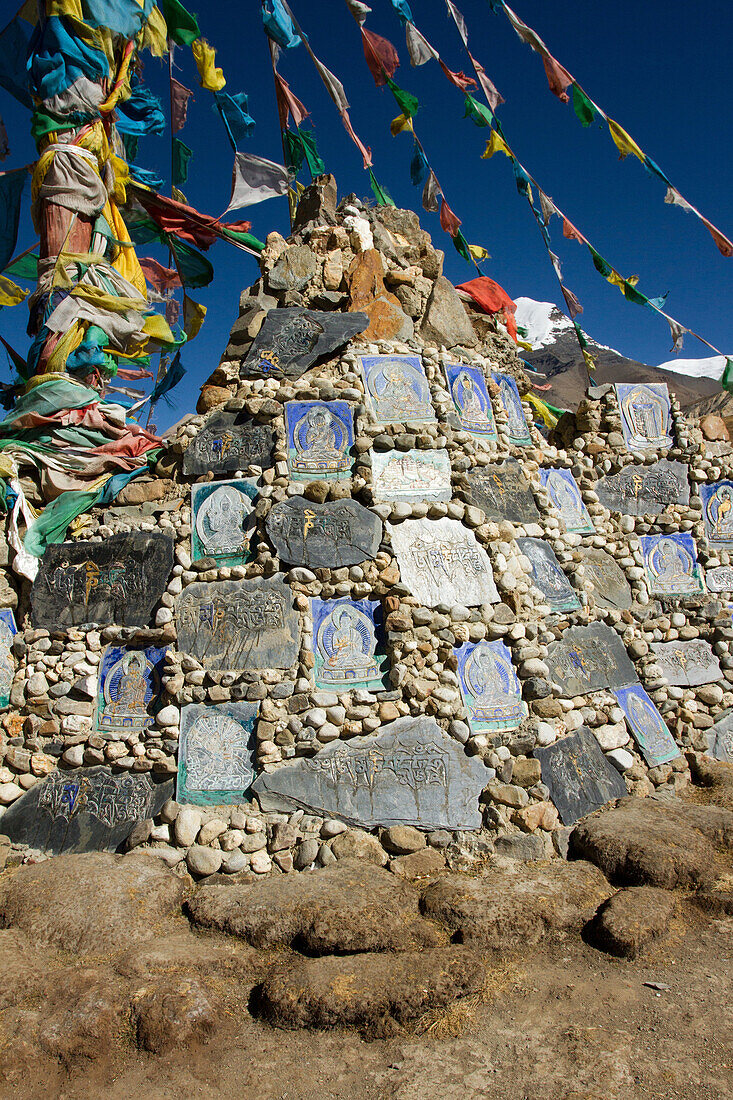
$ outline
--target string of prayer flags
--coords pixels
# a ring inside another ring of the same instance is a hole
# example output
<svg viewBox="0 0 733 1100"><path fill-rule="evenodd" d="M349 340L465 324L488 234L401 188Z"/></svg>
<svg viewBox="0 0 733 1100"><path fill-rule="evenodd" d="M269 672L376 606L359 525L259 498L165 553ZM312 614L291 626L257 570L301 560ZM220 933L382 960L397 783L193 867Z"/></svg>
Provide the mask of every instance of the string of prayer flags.
<svg viewBox="0 0 733 1100"><path fill-rule="evenodd" d="M378 183L371 167L368 168L371 189L379 206L396 206L388 192Z"/></svg>
<svg viewBox="0 0 733 1100"><path fill-rule="evenodd" d="M411 21L405 24L406 36L406 42L412 67L419 67L426 63L432 59L438 59L438 54Z"/></svg>

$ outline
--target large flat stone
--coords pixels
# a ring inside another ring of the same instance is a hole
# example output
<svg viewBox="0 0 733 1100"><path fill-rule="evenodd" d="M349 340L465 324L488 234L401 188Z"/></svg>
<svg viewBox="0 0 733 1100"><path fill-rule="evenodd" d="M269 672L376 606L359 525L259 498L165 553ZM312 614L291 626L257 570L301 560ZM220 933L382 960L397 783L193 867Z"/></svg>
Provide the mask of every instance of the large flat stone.
<svg viewBox="0 0 733 1100"><path fill-rule="evenodd" d="M690 492L686 465L680 462L673 462L663 459L651 465L626 465L618 472L600 479L595 487L600 503L610 510L633 516L655 516L661 514L671 504L688 505Z"/></svg>
<svg viewBox="0 0 733 1100"><path fill-rule="evenodd" d="M446 450L425 450L413 449L406 452L398 451L372 452L372 493L375 501L395 501L414 502L449 501L452 497L450 460Z"/></svg>
<svg viewBox="0 0 733 1100"><path fill-rule="evenodd" d="M533 755L541 762L542 782L550 789L550 795L565 825L569 825L612 800L625 796L627 792L625 781L616 769L605 757L595 737L586 728L582 728L545 748L536 748Z"/></svg>
<svg viewBox="0 0 733 1100"><path fill-rule="evenodd" d="M615 389L622 420L622 428L624 440L628 449L639 451L666 449L673 445L671 409L667 383L615 383Z"/></svg>
<svg viewBox="0 0 733 1100"><path fill-rule="evenodd" d="M184 452L183 471L187 476L199 476L212 472L216 474L245 470L251 464L266 468L272 466L272 454L275 436L272 427L247 419L244 413L224 412L213 413Z"/></svg>
<svg viewBox="0 0 733 1100"><path fill-rule="evenodd" d="M241 367L241 377L284 377L297 378L318 361L340 348L368 326L369 318L361 312L342 313L315 311L297 307L270 310Z"/></svg>
<svg viewBox="0 0 733 1100"><path fill-rule="evenodd" d="M468 485L468 493L470 501L484 512L489 520L505 520L522 524L539 522L540 514L528 481L522 471L520 463L513 458L501 464L493 464L471 470L467 475Z"/></svg>
<svg viewBox="0 0 733 1100"><path fill-rule="evenodd" d="M567 628L561 639L549 644L546 662L550 669L551 680L568 696L572 697L593 691L624 686L638 681L638 677L621 638L612 628L605 624L592 624L588 626Z"/></svg>
<svg viewBox="0 0 733 1100"><path fill-rule="evenodd" d="M173 793L173 780L154 784L148 776L125 772L115 775L108 767L97 766L73 772L55 772L35 785L8 808L2 818L2 831L15 843L22 843L51 855L118 850L138 822L155 816Z"/></svg>
<svg viewBox="0 0 733 1100"><path fill-rule="evenodd" d="M307 245L292 245L285 250L267 276L269 287L273 290L302 290L314 276L318 266L317 258Z"/></svg>
<svg viewBox="0 0 733 1100"><path fill-rule="evenodd" d="M478 343L478 339L461 300L453 284L441 274L435 281L428 300L420 327L420 333L426 343L444 346L450 349L458 346L473 347Z"/></svg>
<svg viewBox="0 0 733 1100"><path fill-rule="evenodd" d="M719 681L722 675L719 663L712 650L711 645L700 638L688 641L675 641L667 643L651 643L651 648L655 656L655 661L660 667L669 684L680 686L695 686Z"/></svg>
<svg viewBox="0 0 733 1100"><path fill-rule="evenodd" d="M276 504L269 513L266 523L267 533L279 557L291 565L313 568L337 568L354 565L374 558L381 542L383 527L379 517L352 499L332 501L321 504L296 496Z"/></svg>
<svg viewBox="0 0 733 1100"><path fill-rule="evenodd" d="M264 809L301 808L366 827L408 824L424 829L478 829L481 824L478 796L488 780L486 767L477 757L468 757L460 745L445 734L433 718L402 718L382 728L376 736L355 737L346 742L330 742L314 757L300 760L258 777L253 788Z"/></svg>
<svg viewBox="0 0 733 1100"><path fill-rule="evenodd" d="M186 804L211 805L242 802L255 776L255 747L253 743L253 731L258 708L257 704L242 702L232 702L217 705L193 704L183 708L181 714L176 801Z"/></svg>
<svg viewBox="0 0 733 1100"><path fill-rule="evenodd" d="M617 610L626 610L631 608L633 601L632 591L623 571L612 556L602 549L584 549L582 557L586 580L592 584L591 595L596 606Z"/></svg>
<svg viewBox="0 0 733 1100"><path fill-rule="evenodd" d="M34 626L53 630L90 623L143 627L150 625L151 615L166 587L173 564L173 540L162 533L137 532L112 536L100 542L67 542L49 546L46 550L31 591L32 620Z"/></svg>
<svg viewBox="0 0 733 1100"><path fill-rule="evenodd" d="M457 521L446 517L437 520L419 519L386 525L399 566L402 582L425 607L434 607L440 604L471 606L499 602L499 596L494 582L491 564L486 552L479 544L474 533Z"/></svg>
<svg viewBox="0 0 733 1100"><path fill-rule="evenodd" d="M633 959L643 953L646 948L666 935L676 906L676 900L673 893L649 886L623 888L602 904L588 929L588 936L594 945L615 956Z"/></svg>

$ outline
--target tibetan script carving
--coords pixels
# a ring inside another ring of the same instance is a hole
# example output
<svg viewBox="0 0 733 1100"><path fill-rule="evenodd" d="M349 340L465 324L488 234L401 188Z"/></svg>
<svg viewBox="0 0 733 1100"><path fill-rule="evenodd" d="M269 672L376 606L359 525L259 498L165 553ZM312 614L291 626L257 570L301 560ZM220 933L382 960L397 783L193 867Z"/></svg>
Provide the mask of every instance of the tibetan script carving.
<svg viewBox="0 0 733 1100"><path fill-rule="evenodd" d="M540 760L543 783L549 788L552 800L557 808L564 825L572 825L580 818L611 801L627 794L625 781L616 769L605 757L593 734L585 726L547 747L535 749L533 755Z"/></svg>
<svg viewBox="0 0 733 1100"><path fill-rule="evenodd" d="M605 624L594 624L584 627L573 627L564 631L561 639L549 645L546 659L553 682L569 697L585 694L591 691L624 686L638 681L637 674L620 637L613 629Z"/></svg>
<svg viewBox="0 0 733 1100"><path fill-rule="evenodd" d="M440 604L471 606L499 602L490 562L485 550L479 545L474 534L455 520L444 518L437 520L409 520L397 525L386 524L399 563L402 581L425 607L434 607Z"/></svg>
<svg viewBox="0 0 733 1100"><path fill-rule="evenodd" d="M191 442L184 453L183 470L187 476L199 476L212 472L216 475L245 469L251 465L267 468L272 465L272 453L274 445L274 433L271 427L243 418L241 413L214 412L209 418L198 434Z"/></svg>
<svg viewBox="0 0 733 1100"><path fill-rule="evenodd" d="M300 307L291 307L270 310L241 367L242 377L298 377L320 359L336 350L369 326L369 318L361 312L341 313L308 310Z"/></svg>
<svg viewBox="0 0 733 1100"><path fill-rule="evenodd" d="M293 565L301 565L311 568L337 568L354 565L373 558L379 549L383 528L380 518L354 500L346 499L319 504L300 497L292 497L273 506L266 522L267 533L281 559Z"/></svg>
<svg viewBox="0 0 733 1100"><path fill-rule="evenodd" d="M661 514L671 504L689 505L689 485L686 466L682 463L663 459L649 466L637 465L626 465L615 474L600 479L595 486L600 503L609 510L635 516L655 516Z"/></svg>
<svg viewBox="0 0 733 1100"><path fill-rule="evenodd" d="M504 520L521 524L538 522L541 517L529 484L522 471L520 463L515 459L509 459L501 465L489 465L471 470L467 476L469 496L472 503L483 510L489 520Z"/></svg>
<svg viewBox="0 0 733 1100"><path fill-rule="evenodd" d="M655 659L668 683L674 686L695 686L720 681L722 674L719 663L709 644L701 639L685 641L675 641L667 643L650 643Z"/></svg>

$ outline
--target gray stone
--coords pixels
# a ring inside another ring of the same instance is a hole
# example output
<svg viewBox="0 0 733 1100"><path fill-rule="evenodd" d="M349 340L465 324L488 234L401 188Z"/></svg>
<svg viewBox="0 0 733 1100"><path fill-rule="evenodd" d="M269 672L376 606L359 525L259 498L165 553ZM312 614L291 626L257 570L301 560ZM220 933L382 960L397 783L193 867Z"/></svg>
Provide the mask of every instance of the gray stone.
<svg viewBox="0 0 733 1100"><path fill-rule="evenodd" d="M716 568L705 570L705 580L708 590L712 592L733 592L733 566L723 566Z"/></svg>
<svg viewBox="0 0 733 1100"><path fill-rule="evenodd" d="M537 538L521 537L516 540L521 553L529 559L531 566L531 579L553 611L560 613L579 609L581 604L577 594L573 589L561 567L549 543Z"/></svg>
<svg viewBox="0 0 733 1100"><path fill-rule="evenodd" d="M633 600L632 591L623 571L611 555L601 549L586 549L583 553L583 563L587 580L592 584L592 596L597 606L610 609L625 610L631 608Z"/></svg>
<svg viewBox="0 0 733 1100"><path fill-rule="evenodd" d="M600 479L594 487L601 504L610 510L633 516L658 516L671 504L689 505L690 492L686 465L680 462L673 462L663 459L651 465L626 465L617 473Z"/></svg>
<svg viewBox="0 0 733 1100"><path fill-rule="evenodd" d="M32 620L35 628L44 627L52 630L90 623L140 627L149 627L153 609L165 590L173 563L173 540L162 533L137 532L112 536L101 542L68 542L48 546L31 591Z"/></svg>
<svg viewBox="0 0 733 1100"><path fill-rule="evenodd" d="M486 514L488 519L498 521L505 520L522 524L538 522L541 517L529 484L522 471L520 463L512 458L501 464L489 465L471 470L467 475L469 500Z"/></svg>
<svg viewBox="0 0 733 1100"><path fill-rule="evenodd" d="M189 585L178 598L176 609L179 649L197 658L207 669L240 670L267 668L291 668L297 658L299 625L291 590L282 577L268 579L258 578L243 581L195 582Z"/></svg>
<svg viewBox="0 0 733 1100"><path fill-rule="evenodd" d="M494 845L495 853L499 856L522 861L542 860L546 858L544 842L541 836L534 834L523 834L519 835L503 836L497 838Z"/></svg>
<svg viewBox="0 0 733 1100"><path fill-rule="evenodd" d="M298 377L320 359L335 351L369 326L369 318L361 312L341 313L313 311L298 307L276 309L269 313L241 368L242 377Z"/></svg>
<svg viewBox="0 0 733 1100"><path fill-rule="evenodd" d="M605 624L594 623L588 626L568 628L563 634L561 639L550 644L546 659L552 681L561 689L566 696L572 697L596 690L621 687L638 681L638 677L624 645L619 636L613 629Z"/></svg>
<svg viewBox="0 0 733 1100"><path fill-rule="evenodd" d="M242 413L218 411L213 413L185 451L183 459L183 472L189 476L200 476L210 472L217 474L246 469L250 464L266 468L271 466L275 435L271 427L246 419Z"/></svg>
<svg viewBox="0 0 733 1100"><path fill-rule="evenodd" d="M709 746L708 753L716 759L724 762L733 763L733 710L723 716L707 733Z"/></svg>
<svg viewBox="0 0 733 1100"><path fill-rule="evenodd" d="M700 638L688 641L675 641L667 643L651 643L651 648L655 656L655 662L661 669L669 684L676 686L695 686L713 683L720 680L722 675L719 663L708 643Z"/></svg>
<svg viewBox="0 0 733 1100"><path fill-rule="evenodd" d="M534 756L540 761L542 772L542 781L550 789L550 795L564 825L572 825L580 818L613 800L625 796L627 792L625 782L615 767L606 758L592 733L584 727L549 746L535 749Z"/></svg>
<svg viewBox="0 0 733 1100"><path fill-rule="evenodd" d="M335 568L355 565L374 558L382 538L382 523L378 516L350 498L320 504L298 496L278 503L272 509L266 521L267 533L278 555L283 561L296 566Z"/></svg>
<svg viewBox="0 0 733 1100"><path fill-rule="evenodd" d="M441 274L436 280L431 291L420 328L420 333L426 343L431 343L450 348L458 346L473 347L478 343L478 339L461 300L453 284Z"/></svg>
<svg viewBox="0 0 733 1100"><path fill-rule="evenodd" d="M437 520L409 520L397 525L386 524L399 563L402 582L425 607L434 607L440 604L471 606L500 602L490 562L485 550L479 545L473 532L454 520L444 518Z"/></svg>
<svg viewBox="0 0 733 1100"><path fill-rule="evenodd" d="M108 767L99 766L72 773L57 771L35 785L8 808L2 816L2 831L15 843L24 844L50 855L99 851L114 851L121 848L137 823L156 816L164 804L173 795L173 780L154 784L148 776L129 773L114 775Z"/></svg>
<svg viewBox="0 0 733 1100"><path fill-rule="evenodd" d="M242 802L254 778L255 756L252 732L259 705L245 701L215 705L194 704L182 708L176 796L179 802L201 805L214 805Z"/></svg>
<svg viewBox="0 0 733 1100"><path fill-rule="evenodd" d="M196 844L191 847L185 856L188 869L195 874L205 876L216 873L220 869L222 861L222 851Z"/></svg>
<svg viewBox="0 0 733 1100"><path fill-rule="evenodd" d="M334 816L363 827L410 825L423 829L479 829L482 822L477 799L487 780L487 770L479 759L467 756L461 747L445 734L433 718L400 719L382 728L376 736L356 737L345 743L333 741L312 758L303 759L258 777L253 788L264 810L297 807L325 816Z"/></svg>
<svg viewBox="0 0 733 1100"><path fill-rule="evenodd" d="M293 245L286 249L267 276L270 289L275 290L300 290L304 288L315 274L318 264L315 256L307 245Z"/></svg>

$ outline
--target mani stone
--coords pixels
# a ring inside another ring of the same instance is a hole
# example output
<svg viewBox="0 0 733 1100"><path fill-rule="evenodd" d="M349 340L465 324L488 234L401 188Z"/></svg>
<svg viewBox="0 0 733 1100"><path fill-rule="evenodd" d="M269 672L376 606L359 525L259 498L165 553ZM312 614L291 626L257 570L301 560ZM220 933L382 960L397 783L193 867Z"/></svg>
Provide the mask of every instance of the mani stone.
<svg viewBox="0 0 733 1100"><path fill-rule="evenodd" d="M716 759L724 762L733 763L733 711L725 715L707 732L709 746L708 753Z"/></svg>
<svg viewBox="0 0 733 1100"><path fill-rule="evenodd" d="M580 729L549 746L535 749L533 755L540 761L542 781L549 789L551 798L557 809L564 825L568 826L612 800L623 797L628 793L622 774L606 759L594 735L585 726Z"/></svg>
<svg viewBox="0 0 733 1100"><path fill-rule="evenodd" d="M485 550L479 545L474 534L455 520L444 518L437 520L408 520L396 525L387 524L394 552L398 560L402 582L424 607L435 607L442 603L452 607L458 604L468 607L500 602L490 562Z"/></svg>
<svg viewBox="0 0 733 1100"><path fill-rule="evenodd" d="M595 489L600 503L609 510L632 516L656 516L664 512L670 504L689 505L690 491L686 467L684 463L663 459L651 465L626 465L618 473L599 479Z"/></svg>
<svg viewBox="0 0 733 1100"><path fill-rule="evenodd" d="M27 845L48 855L117 850L129 836L135 824L158 814L166 801L173 796L173 780L154 784L148 776L125 772L115 776L107 767L98 766L71 772L55 772L29 790L8 808L2 818L2 830L13 843Z"/></svg>
<svg viewBox="0 0 733 1100"><path fill-rule="evenodd" d="M241 413L216 412L212 415L189 445L183 455L183 473L188 476L200 476L211 472L215 474L244 470L252 464L266 469L272 465L272 453L274 446L275 434L272 428L244 418Z"/></svg>
<svg viewBox="0 0 733 1100"><path fill-rule="evenodd" d="M205 668L215 670L290 669L296 661L299 647L299 619L293 605L292 593L282 576L270 579L258 578L241 581L195 582L187 586L177 600L178 648L197 658Z"/></svg>
<svg viewBox="0 0 733 1100"><path fill-rule="evenodd" d="M588 626L567 628L561 639L549 644L546 662L550 670L551 680L569 697L585 694L591 691L621 687L638 682L638 677L624 645L619 636L613 629L605 624L596 623Z"/></svg>
<svg viewBox="0 0 733 1100"><path fill-rule="evenodd" d="M280 559L292 565L310 568L337 568L351 566L374 558L381 542L383 527L379 517L352 499L332 501L321 504L296 496L275 505L269 513L266 523L267 533Z"/></svg>
<svg viewBox="0 0 733 1100"><path fill-rule="evenodd" d="M705 570L705 580L708 590L712 592L722 592L733 591L733 567L729 566L723 566Z"/></svg>
<svg viewBox="0 0 733 1100"><path fill-rule="evenodd" d="M346 743L334 740L312 758L300 759L289 765L259 776L253 787L263 810L300 808L322 816L332 816L361 827L408 825L427 830L476 830L482 826L478 798L489 778L486 768L479 758L467 756L461 745L446 735L433 718L421 717L400 719L382 728L380 734L353 738Z"/></svg>
<svg viewBox="0 0 733 1100"><path fill-rule="evenodd" d="M633 600L632 591L623 571L611 555L601 549L590 549L583 551L582 558L586 578L592 585L592 597L598 607L619 610L626 610L631 608Z"/></svg>
<svg viewBox="0 0 733 1100"><path fill-rule="evenodd" d="M555 613L568 612L579 609L581 605L579 598L569 582L559 563L551 546L542 539L521 537L516 540L521 554L527 558L530 563L532 581L541 592L546 602Z"/></svg>
<svg viewBox="0 0 733 1100"><path fill-rule="evenodd" d="M484 512L489 520L499 521L503 520L522 524L539 522L540 514L528 482L517 459L509 459L503 464L489 465L473 470L467 475L469 496L470 501Z"/></svg>
<svg viewBox="0 0 733 1100"><path fill-rule="evenodd" d="M154 608L165 590L173 564L173 540L162 533L137 532L112 536L101 542L70 542L49 546L46 550L31 591L32 622L34 627L53 630L90 623L147 628Z"/></svg>
<svg viewBox="0 0 733 1100"><path fill-rule="evenodd" d="M362 312L346 313L322 312L293 307L276 309L269 312L241 367L241 377L284 377L297 378L318 361L344 345L369 326L369 318Z"/></svg>
<svg viewBox="0 0 733 1100"><path fill-rule="evenodd" d="M242 802L255 776L255 755L252 736L258 708L257 704L242 702L232 702L218 705L195 704L182 707L176 799L180 804L212 805Z"/></svg>
<svg viewBox="0 0 733 1100"><path fill-rule="evenodd" d="M651 648L655 656L655 660L670 685L677 686L697 686L718 681L722 676L720 666L709 644L701 639L687 641L675 641L667 643L652 643Z"/></svg>

